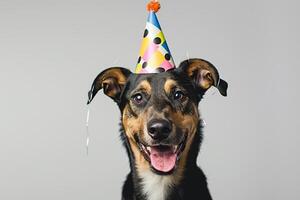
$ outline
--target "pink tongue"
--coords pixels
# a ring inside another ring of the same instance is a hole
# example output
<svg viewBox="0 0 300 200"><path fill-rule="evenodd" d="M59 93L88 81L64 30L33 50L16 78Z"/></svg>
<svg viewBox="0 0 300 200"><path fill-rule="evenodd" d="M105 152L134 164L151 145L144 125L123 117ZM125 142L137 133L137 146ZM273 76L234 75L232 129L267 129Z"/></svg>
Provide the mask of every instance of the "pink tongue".
<svg viewBox="0 0 300 200"><path fill-rule="evenodd" d="M157 148L153 147L152 146L150 155L151 165L157 170L163 172L168 172L172 170L175 166L176 162L177 154L172 152L171 150L163 151L161 151Z"/></svg>

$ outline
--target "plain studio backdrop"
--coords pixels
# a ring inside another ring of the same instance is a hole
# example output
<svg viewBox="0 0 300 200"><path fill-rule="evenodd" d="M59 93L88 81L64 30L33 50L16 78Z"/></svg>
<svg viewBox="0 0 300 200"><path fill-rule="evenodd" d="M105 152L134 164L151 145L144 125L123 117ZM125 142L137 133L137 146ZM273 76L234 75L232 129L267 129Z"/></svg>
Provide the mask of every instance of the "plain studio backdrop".
<svg viewBox="0 0 300 200"><path fill-rule="evenodd" d="M100 91L90 106L90 125L91 139L88 157L85 150L86 129L85 129L87 93L96 75L106 68L113 66L122 66L134 70L147 17L145 6L148 1L138 0L131 1L103 0L61 0L57 1L49 0L0 0L0 85L1 89L0 118L0 199L7 200L79 200L120 199L122 185L129 170L128 159L119 139L119 125L120 114L116 105ZM229 84L228 97L224 98L214 89L210 89L200 104L200 111L207 124L204 130L204 140L198 161L208 178L209 188L215 200L280 200L284 199L295 200L300 199L299 113L300 25L299 1L285 0L162 0L162 10L157 14L177 66L186 57L199 57L209 60L217 67L221 75Z"/></svg>

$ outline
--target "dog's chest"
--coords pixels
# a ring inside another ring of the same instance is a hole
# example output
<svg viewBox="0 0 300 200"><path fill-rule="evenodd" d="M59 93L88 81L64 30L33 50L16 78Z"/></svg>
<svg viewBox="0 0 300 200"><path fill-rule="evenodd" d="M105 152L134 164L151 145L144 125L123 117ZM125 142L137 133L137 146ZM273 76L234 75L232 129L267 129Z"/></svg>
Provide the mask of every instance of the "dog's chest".
<svg viewBox="0 0 300 200"><path fill-rule="evenodd" d="M173 177L167 176L163 176L157 175L150 171L149 172L143 173L141 174L142 182L142 191L147 198L147 200L165 200L168 194L173 183L172 178Z"/></svg>

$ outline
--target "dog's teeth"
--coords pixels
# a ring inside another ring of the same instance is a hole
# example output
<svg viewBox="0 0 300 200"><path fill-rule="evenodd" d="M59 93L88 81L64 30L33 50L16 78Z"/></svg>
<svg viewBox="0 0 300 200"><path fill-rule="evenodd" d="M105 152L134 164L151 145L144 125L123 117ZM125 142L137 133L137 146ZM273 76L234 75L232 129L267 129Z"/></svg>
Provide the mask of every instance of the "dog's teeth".
<svg viewBox="0 0 300 200"><path fill-rule="evenodd" d="M151 148L150 147L146 147L146 149L150 152L151 152Z"/></svg>
<svg viewBox="0 0 300 200"><path fill-rule="evenodd" d="M173 146L173 153L176 153L178 145L174 145L176 146Z"/></svg>

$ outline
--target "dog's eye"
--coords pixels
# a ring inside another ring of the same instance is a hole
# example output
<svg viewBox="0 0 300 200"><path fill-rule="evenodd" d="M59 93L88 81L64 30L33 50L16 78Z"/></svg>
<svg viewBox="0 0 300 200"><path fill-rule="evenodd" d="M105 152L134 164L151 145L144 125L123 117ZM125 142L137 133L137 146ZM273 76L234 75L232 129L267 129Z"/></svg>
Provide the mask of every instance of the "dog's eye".
<svg viewBox="0 0 300 200"><path fill-rule="evenodd" d="M184 93L181 91L176 91L174 94L174 99L176 100L180 100L184 98Z"/></svg>
<svg viewBox="0 0 300 200"><path fill-rule="evenodd" d="M138 94L133 95L132 100L135 102L133 103L140 104L143 102L143 98L142 94L138 93Z"/></svg>

